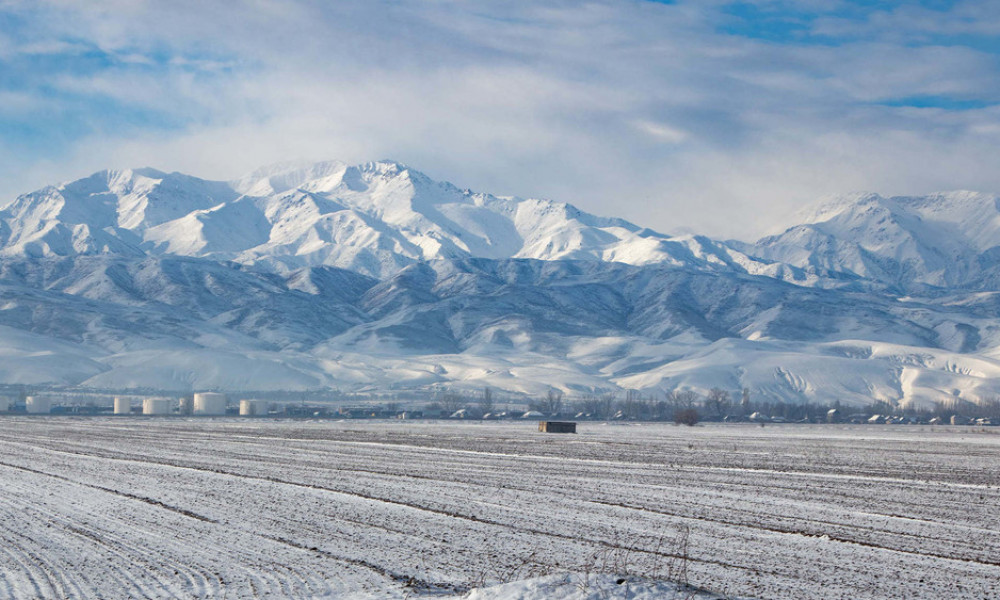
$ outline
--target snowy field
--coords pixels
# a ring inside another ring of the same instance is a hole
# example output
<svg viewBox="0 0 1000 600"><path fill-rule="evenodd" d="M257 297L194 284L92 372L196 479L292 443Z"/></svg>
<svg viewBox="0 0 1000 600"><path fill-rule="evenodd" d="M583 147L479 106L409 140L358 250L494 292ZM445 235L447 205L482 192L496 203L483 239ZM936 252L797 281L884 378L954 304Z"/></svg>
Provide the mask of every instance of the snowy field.
<svg viewBox="0 0 1000 600"><path fill-rule="evenodd" d="M562 583L563 597L618 597L645 584L633 578L620 585L600 573L680 579L723 595L775 599L1000 598L1000 429L855 426L785 426L713 425L698 427L581 423L578 435L540 435L532 423L319 422L114 418L0 417L0 597L40 598L360 598L458 597L482 585L536 578L533 583L472 592L474 598L514 598L528 591L556 598L549 586ZM666 587L652 586L647 597L669 597Z"/></svg>

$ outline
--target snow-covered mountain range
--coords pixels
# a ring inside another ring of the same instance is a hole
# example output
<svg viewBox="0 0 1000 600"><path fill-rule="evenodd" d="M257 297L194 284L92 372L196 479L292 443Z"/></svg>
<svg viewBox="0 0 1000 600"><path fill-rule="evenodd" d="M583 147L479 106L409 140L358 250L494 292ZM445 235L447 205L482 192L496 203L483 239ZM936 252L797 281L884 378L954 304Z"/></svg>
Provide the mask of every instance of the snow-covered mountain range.
<svg viewBox="0 0 1000 600"><path fill-rule="evenodd" d="M568 204L546 200L500 197L458 189L394 162L378 162L355 166L330 162L307 165L280 165L259 170L235 182L212 182L176 173L169 174L150 169L99 172L87 178L23 195L0 212L0 257L56 257L103 254L138 257L173 255L234 262L283 273L310 266L335 266L381 279L417 262L442 259L488 258L492 259L587 260L633 264L663 264L708 270L735 271L784 277L796 276L702 236L669 237L619 219L592 216Z"/></svg>
<svg viewBox="0 0 1000 600"><path fill-rule="evenodd" d="M0 383L61 384L117 389L135 388L248 390L333 388L359 390L490 386L533 395L555 386L576 395L626 389L747 388L757 397L786 401L898 402L973 401L1000 396L1000 283L1000 212L997 197L963 192L914 199L857 195L825 200L785 232L751 243L715 241L703 236L667 236L616 218L596 217L562 202L494 196L462 190L391 161L352 166L333 162L264 168L234 182L216 182L148 169L104 172L21 196L0 211Z"/></svg>
<svg viewBox="0 0 1000 600"><path fill-rule="evenodd" d="M856 194L825 199L799 215L798 224L777 235L769 236L753 244L730 244L763 259L794 265L814 273L846 273L883 282L901 290L929 292L930 288L1000 290L1000 196L963 191L920 197L883 197L876 194Z"/></svg>

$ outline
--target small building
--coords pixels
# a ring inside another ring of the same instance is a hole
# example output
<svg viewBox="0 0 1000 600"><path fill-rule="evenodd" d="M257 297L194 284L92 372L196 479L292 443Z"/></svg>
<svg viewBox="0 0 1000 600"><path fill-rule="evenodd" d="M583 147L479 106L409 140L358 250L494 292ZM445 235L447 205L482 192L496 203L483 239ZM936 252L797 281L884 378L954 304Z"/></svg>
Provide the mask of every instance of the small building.
<svg viewBox="0 0 1000 600"><path fill-rule="evenodd" d="M51 412L51 401L48 397L32 396L28 396L26 399L26 412L30 414L47 414Z"/></svg>
<svg viewBox="0 0 1000 600"><path fill-rule="evenodd" d="M266 400L250 399L244 399L240 401L239 411L239 415L252 417L267 416L268 414L268 403Z"/></svg>
<svg viewBox="0 0 1000 600"><path fill-rule="evenodd" d="M166 398L144 398L142 408L143 415L156 416L171 415L171 400Z"/></svg>
<svg viewBox="0 0 1000 600"><path fill-rule="evenodd" d="M0 412L10 412L13 410L15 403L14 399L9 397L4 396L0 396Z"/></svg>
<svg viewBox="0 0 1000 600"><path fill-rule="evenodd" d="M118 415L131 415L131 402L129 398L116 396L114 399L113 414Z"/></svg>
<svg viewBox="0 0 1000 600"><path fill-rule="evenodd" d="M189 416L193 414L193 397L189 396L185 396L178 399L178 404L179 414L186 416Z"/></svg>
<svg viewBox="0 0 1000 600"><path fill-rule="evenodd" d="M950 421L951 425L967 425L972 421L968 418L960 415L952 415Z"/></svg>
<svg viewBox="0 0 1000 600"><path fill-rule="evenodd" d="M837 409L836 408L828 410L826 417L826 423L840 423L842 419L842 413Z"/></svg>
<svg viewBox="0 0 1000 600"><path fill-rule="evenodd" d="M539 432L554 433L576 433L576 422L546 421L540 421L538 428Z"/></svg>

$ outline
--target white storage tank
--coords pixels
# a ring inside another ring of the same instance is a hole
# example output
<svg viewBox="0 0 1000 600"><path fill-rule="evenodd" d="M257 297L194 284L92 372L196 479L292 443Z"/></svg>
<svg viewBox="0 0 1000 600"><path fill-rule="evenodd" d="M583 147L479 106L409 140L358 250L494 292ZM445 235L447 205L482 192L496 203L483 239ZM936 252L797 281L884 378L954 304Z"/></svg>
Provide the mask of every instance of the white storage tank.
<svg viewBox="0 0 1000 600"><path fill-rule="evenodd" d="M31 396L26 397L26 411L31 414L48 414L51 410L51 401L48 397Z"/></svg>
<svg viewBox="0 0 1000 600"><path fill-rule="evenodd" d="M239 414L242 416L266 416L268 413L268 404L266 400L248 399L240 400L240 409Z"/></svg>
<svg viewBox="0 0 1000 600"><path fill-rule="evenodd" d="M205 416L214 415L225 415L227 402L227 395L220 393L202 392L204 393L194 393L193 414Z"/></svg>
<svg viewBox="0 0 1000 600"><path fill-rule="evenodd" d="M117 397L117 395L114 399L114 406L113 413L116 415L127 415L131 414L131 402L129 398Z"/></svg>
<svg viewBox="0 0 1000 600"><path fill-rule="evenodd" d="M170 399L162 398L145 398L143 401L143 415L167 415L171 414L171 403Z"/></svg>

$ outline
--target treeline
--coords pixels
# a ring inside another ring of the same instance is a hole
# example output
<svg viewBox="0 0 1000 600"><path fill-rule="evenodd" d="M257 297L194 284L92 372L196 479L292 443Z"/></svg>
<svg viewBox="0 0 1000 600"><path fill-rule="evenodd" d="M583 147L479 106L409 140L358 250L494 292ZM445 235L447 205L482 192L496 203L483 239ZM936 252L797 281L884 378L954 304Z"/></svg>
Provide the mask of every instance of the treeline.
<svg viewBox="0 0 1000 600"><path fill-rule="evenodd" d="M527 408L547 417L604 420L663 421L692 424L702 421L775 421L796 422L863 421L875 415L905 418L915 422L927 422L935 418L946 420L957 415L971 420L986 419L1000 425L1000 398L986 400L976 403L959 399L936 403L928 408L901 407L888 402L876 401L865 407L835 403L789 403L773 400L756 400L747 388L734 393L720 388L714 388L703 394L687 389L674 389L659 393L645 394L635 391L589 395L581 398L567 398L558 390L549 390L544 397L529 399ZM509 409L499 407L493 391L487 387L480 393L447 392L427 407L447 417L457 413L468 418L511 416Z"/></svg>

